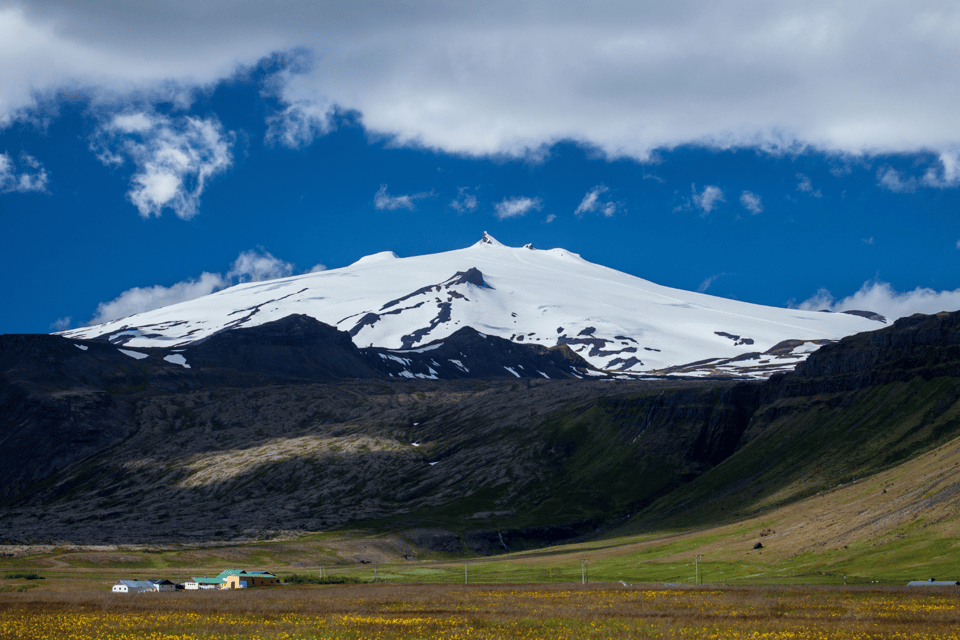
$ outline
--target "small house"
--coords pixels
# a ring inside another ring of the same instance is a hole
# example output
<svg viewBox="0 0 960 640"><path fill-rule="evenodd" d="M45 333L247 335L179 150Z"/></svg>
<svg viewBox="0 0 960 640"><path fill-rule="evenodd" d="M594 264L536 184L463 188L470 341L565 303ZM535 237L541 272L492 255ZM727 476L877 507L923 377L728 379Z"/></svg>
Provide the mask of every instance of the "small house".
<svg viewBox="0 0 960 640"><path fill-rule="evenodd" d="M155 590L153 583L149 581L135 580L121 580L112 586L112 593L124 593L147 592Z"/></svg>
<svg viewBox="0 0 960 640"><path fill-rule="evenodd" d="M184 583L184 588L187 590L206 590L223 588L224 581L218 577L193 577L191 580Z"/></svg>
<svg viewBox="0 0 960 640"><path fill-rule="evenodd" d="M166 579L157 579L148 581L153 585L155 591L162 592L175 591L177 585L171 581Z"/></svg>
<svg viewBox="0 0 960 640"><path fill-rule="evenodd" d="M231 589L248 588L264 586L277 585L281 582L274 574L267 572L236 570L224 570L218 577L222 579L224 584L224 588Z"/></svg>

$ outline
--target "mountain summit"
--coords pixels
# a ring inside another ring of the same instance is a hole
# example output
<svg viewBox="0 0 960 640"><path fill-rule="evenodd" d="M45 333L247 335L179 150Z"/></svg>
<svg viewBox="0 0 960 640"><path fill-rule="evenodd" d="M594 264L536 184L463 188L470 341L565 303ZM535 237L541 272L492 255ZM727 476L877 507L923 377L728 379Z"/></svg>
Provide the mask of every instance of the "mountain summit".
<svg viewBox="0 0 960 640"><path fill-rule="evenodd" d="M373 347L400 352L422 348L466 328L515 342L549 347L566 345L595 367L616 375L669 375L761 377L790 369L821 345L858 332L881 327L876 318L768 307L669 288L590 262L567 250L507 247L485 232L481 240L468 248L436 254L401 258L388 251L365 257L346 267L269 281L241 284L197 299L101 324L61 333L64 337L107 341L117 346L177 349L231 329L257 326L295 314L307 315L349 333L357 347Z"/></svg>

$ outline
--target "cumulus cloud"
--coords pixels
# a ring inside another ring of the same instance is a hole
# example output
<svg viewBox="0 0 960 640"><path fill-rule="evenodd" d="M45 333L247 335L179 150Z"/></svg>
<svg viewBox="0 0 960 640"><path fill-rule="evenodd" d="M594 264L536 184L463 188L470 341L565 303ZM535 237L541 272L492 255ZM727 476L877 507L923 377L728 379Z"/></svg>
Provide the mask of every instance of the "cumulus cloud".
<svg viewBox="0 0 960 640"><path fill-rule="evenodd" d="M183 302L204 296L234 284L264 281L292 275L294 271L294 265L277 258L262 249L241 252L226 274L204 272L197 278L184 280L167 287L160 285L148 287L136 287L126 290L113 300L98 305L91 324L97 324Z"/></svg>
<svg viewBox="0 0 960 640"><path fill-rule="evenodd" d="M90 324L97 324L139 313L194 299L211 293L226 286L228 282L222 275L203 272L199 278L179 282L169 287L158 285L150 287L135 287L124 292L112 301L99 304Z"/></svg>
<svg viewBox="0 0 960 640"><path fill-rule="evenodd" d="M719 187L712 185L706 186L701 193L697 193L696 186L692 184L693 197L692 195L693 203L702 211L701 215L706 216L721 202L725 202L723 192Z"/></svg>
<svg viewBox="0 0 960 640"><path fill-rule="evenodd" d="M598 185L589 191L578 206L574 213L580 218L586 213L599 213L606 217L612 217L623 204L613 201L603 196L610 190L604 185Z"/></svg>
<svg viewBox="0 0 960 640"><path fill-rule="evenodd" d="M540 198L518 197L504 199L495 205L495 214L498 219L502 220L515 217L521 217L533 210L541 211L542 205Z"/></svg>
<svg viewBox="0 0 960 640"><path fill-rule="evenodd" d="M476 210L478 203L476 196L470 193L467 188L458 188L458 194L456 198L450 202L449 207L460 213L467 213Z"/></svg>
<svg viewBox="0 0 960 640"><path fill-rule="evenodd" d="M217 120L196 118L187 116L172 118L148 112L138 111L114 115L96 131L91 146L103 164L119 166L129 160L135 165L135 171L128 197L142 217L160 216L163 208L169 208L181 219L190 219L199 212L200 197L211 178L225 171L232 165L231 146L234 135L225 133Z"/></svg>
<svg viewBox="0 0 960 640"><path fill-rule="evenodd" d="M739 203L753 215L760 214L763 210L763 208L760 196L752 192L746 190L742 192Z"/></svg>
<svg viewBox="0 0 960 640"><path fill-rule="evenodd" d="M549 224L556 220L557 215L552 213L547 215L544 221L547 224ZM958 241L958 248L960 248L960 241Z"/></svg>
<svg viewBox="0 0 960 640"><path fill-rule="evenodd" d="M8 154L0 154L0 193L10 193L47 192L48 175L42 164L33 157L26 154L20 154L20 171Z"/></svg>
<svg viewBox="0 0 960 640"><path fill-rule="evenodd" d="M909 316L918 313L931 314L943 311L960 311L960 289L952 291L938 291L920 287L908 292L898 292L888 283L880 281L868 281L854 294L837 301L827 289L821 289L811 298L796 306L796 308L808 310L827 310L837 312L852 310L872 311L883 316L890 322L898 318Z"/></svg>
<svg viewBox="0 0 960 640"><path fill-rule="evenodd" d="M294 265L279 259L261 249L241 252L232 265L226 276L231 283L244 282L256 282L291 276L294 272Z"/></svg>
<svg viewBox="0 0 960 640"><path fill-rule="evenodd" d="M925 187L942 189L960 187L960 151L953 149L939 153L935 164L927 168L921 176L910 176L887 165L880 168L877 174L877 182L880 187L890 191L901 193L912 193L919 187Z"/></svg>
<svg viewBox="0 0 960 640"><path fill-rule="evenodd" d="M954 150L940 153L938 159L940 167L929 167L923 176L922 182L925 186L937 188L952 188L960 185L960 151Z"/></svg>
<svg viewBox="0 0 960 640"><path fill-rule="evenodd" d="M392 210L403 209L414 210L416 207L415 202L421 199L433 196L433 192L427 192L407 195L393 196L387 192L387 185L381 184L380 188L374 197L374 205L377 210Z"/></svg>
<svg viewBox="0 0 960 640"><path fill-rule="evenodd" d="M877 3L867 0L760 3L750 0L602 3L585 14L578 3L492 1L481 4L426 0L416 3L388 3L282 0L267 4L251 0L169 1L159 10L155 2L93 3L82 0L18 3L0 9L0 35L5 72L0 80L0 123L63 86L91 88L106 99L178 85L205 86L276 52L300 48L316 54L316 62L278 80L282 107L271 123L271 136L280 143L298 147L324 132L330 107L359 111L367 128L397 141L466 154L524 153L563 138L586 141L612 156L650 157L652 150L686 144L790 150L808 146L849 153L946 150L960 139L953 97L941 88L960 84L960 7L947 0Z"/></svg>

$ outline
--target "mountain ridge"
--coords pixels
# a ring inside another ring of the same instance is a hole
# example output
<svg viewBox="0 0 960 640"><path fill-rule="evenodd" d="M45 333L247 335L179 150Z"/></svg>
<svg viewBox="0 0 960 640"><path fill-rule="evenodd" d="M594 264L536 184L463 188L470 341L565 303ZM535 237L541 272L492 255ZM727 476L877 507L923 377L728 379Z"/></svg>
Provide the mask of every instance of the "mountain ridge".
<svg viewBox="0 0 960 640"><path fill-rule="evenodd" d="M243 368L228 375L214 362L202 364L204 342L181 350L184 362L171 362L164 348L138 358L105 341L82 342L56 336L1 336L0 401L5 421L0 442L0 511L9 526L4 538L12 543L50 539L96 542L239 540L329 529L360 522L383 528L441 527L452 531L475 553L494 553L501 534L511 548L544 544L625 523L694 523L748 515L896 465L960 436L960 313L905 319L877 332L854 336L815 353L805 368L764 381L620 380L545 379L539 376L449 380L333 377L311 380L263 365L259 374L240 358ZM231 331L206 341L236 357L236 337L267 335L282 324ZM345 348L356 348L337 331L302 315L287 323L333 336ZM483 349L491 338L471 329L462 334ZM385 361L390 350L373 350L357 362ZM427 367L444 341L435 349L419 350Z"/></svg>
<svg viewBox="0 0 960 640"><path fill-rule="evenodd" d="M64 337L103 340L132 347L181 348L227 329L255 326L294 314L307 315L349 333L356 346L390 349L411 349L447 337L466 325L483 334L550 347L566 344L597 369L626 376L679 375L707 377L728 376L757 379L790 370L820 344L875 327L881 319L870 313L852 315L767 307L668 288L592 263L565 249L509 248L485 233L482 240L467 248L430 255L399 258L387 251L365 257L346 267L275 280L237 285L204 297L98 325L61 332ZM789 342L793 347L774 349Z"/></svg>

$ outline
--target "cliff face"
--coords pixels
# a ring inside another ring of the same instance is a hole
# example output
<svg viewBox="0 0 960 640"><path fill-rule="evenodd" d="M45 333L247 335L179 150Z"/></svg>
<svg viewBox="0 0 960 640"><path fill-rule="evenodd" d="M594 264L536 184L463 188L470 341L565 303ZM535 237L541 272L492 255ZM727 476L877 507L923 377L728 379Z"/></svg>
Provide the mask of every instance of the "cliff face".
<svg viewBox="0 0 960 640"><path fill-rule="evenodd" d="M757 405L733 455L650 509L651 517L688 519L729 517L733 514L747 514L790 502L842 484L849 483L894 466L960 436L960 312L905 318L882 330L852 336L817 350L791 374L773 377L760 387Z"/></svg>
<svg viewBox="0 0 960 640"><path fill-rule="evenodd" d="M917 315L897 320L892 326L876 331L854 335L822 347L804 362L800 363L793 374L775 377L774 393L790 395L861 389L870 386L921 377L928 380L935 377L960 377L960 312L944 313L934 315Z"/></svg>

